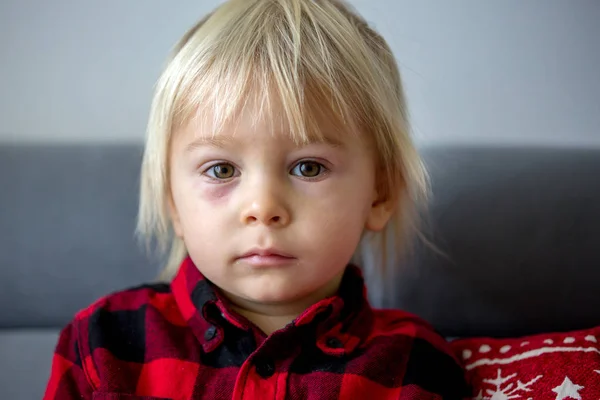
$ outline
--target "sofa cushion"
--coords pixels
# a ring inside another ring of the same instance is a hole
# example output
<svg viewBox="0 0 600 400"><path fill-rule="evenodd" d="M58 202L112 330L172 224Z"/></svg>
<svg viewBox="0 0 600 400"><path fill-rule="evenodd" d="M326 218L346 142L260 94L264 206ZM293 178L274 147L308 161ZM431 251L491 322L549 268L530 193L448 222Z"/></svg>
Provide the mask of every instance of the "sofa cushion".
<svg viewBox="0 0 600 400"><path fill-rule="evenodd" d="M3 230L0 245L0 327L60 327L72 319L75 312L111 291L152 279L157 275L157 267L143 253L134 236L141 151L140 146L96 145L60 145L36 146L2 145L0 150L0 226Z"/></svg>
<svg viewBox="0 0 600 400"><path fill-rule="evenodd" d="M2 399L21 400L41 399L49 378L52 357L58 338L58 331L53 329L21 329L17 330L0 330L0 372L0 391Z"/></svg>
<svg viewBox="0 0 600 400"><path fill-rule="evenodd" d="M436 252L420 242L413 255L396 263L396 274L381 284L386 290L379 291L381 305L404 308L427 319L446 336L515 336L546 332L589 328L600 322L600 250L600 148L592 149L580 148L435 146L421 149L432 177L433 195L424 234L437 248Z"/></svg>
<svg viewBox="0 0 600 400"><path fill-rule="evenodd" d="M600 399L600 327L590 329L561 333L553 333L509 339L476 338L456 341L451 344L463 362L468 380L473 385L475 399L507 399L512 398L555 399Z"/></svg>

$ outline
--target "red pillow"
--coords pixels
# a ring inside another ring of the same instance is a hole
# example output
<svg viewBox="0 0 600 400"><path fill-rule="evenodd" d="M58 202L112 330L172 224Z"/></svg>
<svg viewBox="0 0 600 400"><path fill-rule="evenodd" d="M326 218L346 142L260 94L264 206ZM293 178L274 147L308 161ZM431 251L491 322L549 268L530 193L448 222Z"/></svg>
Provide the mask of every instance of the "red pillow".
<svg viewBox="0 0 600 400"><path fill-rule="evenodd" d="M600 399L600 327L565 333L542 334L528 337L506 339L476 338L453 340L452 345L457 355L462 359L468 380L474 388L474 399L504 400L513 399L546 399L550 400L575 399Z"/></svg>

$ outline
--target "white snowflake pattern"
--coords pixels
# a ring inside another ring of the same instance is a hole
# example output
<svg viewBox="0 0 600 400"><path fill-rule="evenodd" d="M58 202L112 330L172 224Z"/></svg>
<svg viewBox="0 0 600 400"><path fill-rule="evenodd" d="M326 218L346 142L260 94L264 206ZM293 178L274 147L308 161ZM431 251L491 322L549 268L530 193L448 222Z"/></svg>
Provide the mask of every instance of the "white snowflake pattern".
<svg viewBox="0 0 600 400"><path fill-rule="evenodd" d="M536 377L528 382L524 383L517 379L516 385L511 381L518 375L515 373L502 378L502 370L498 368L498 374L497 378L491 379L484 379L483 382L494 386L494 389L486 389L486 396L483 395L483 391L478 392L480 393L472 400L499 400L520 399L523 393L532 391L533 390L529 387L543 377L543 375L536 376Z"/></svg>

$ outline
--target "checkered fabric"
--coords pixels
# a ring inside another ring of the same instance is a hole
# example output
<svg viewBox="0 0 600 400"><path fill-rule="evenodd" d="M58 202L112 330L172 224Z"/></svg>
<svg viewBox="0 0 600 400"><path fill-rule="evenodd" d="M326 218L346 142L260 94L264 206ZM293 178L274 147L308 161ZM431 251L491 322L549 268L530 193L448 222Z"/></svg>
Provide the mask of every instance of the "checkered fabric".
<svg viewBox="0 0 600 400"><path fill-rule="evenodd" d="M62 332L55 352L51 374L44 400L93 399L97 400L170 399L185 400L202 399L462 399L470 394L460 365L446 342L426 323L413 315L397 310L375 310L369 305L361 271L352 265L347 268L338 295L318 302L283 329L267 336L246 319L232 311L218 290L203 276L189 258L183 262L177 275L171 284L144 285L107 296L79 313Z"/></svg>

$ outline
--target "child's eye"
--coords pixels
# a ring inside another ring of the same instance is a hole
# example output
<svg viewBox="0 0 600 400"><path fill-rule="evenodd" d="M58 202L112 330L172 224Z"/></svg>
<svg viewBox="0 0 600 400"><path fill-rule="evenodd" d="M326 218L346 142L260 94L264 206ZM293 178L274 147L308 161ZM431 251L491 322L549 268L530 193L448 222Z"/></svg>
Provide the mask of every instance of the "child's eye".
<svg viewBox="0 0 600 400"><path fill-rule="evenodd" d="M214 165L207 169L204 173L213 179L222 180L228 179L234 177L236 171L234 166L228 163L220 163L215 165Z"/></svg>
<svg viewBox="0 0 600 400"><path fill-rule="evenodd" d="M313 161L301 161L294 166L290 172L293 175L306 178L314 178L322 174L326 169L323 165L317 162Z"/></svg>

